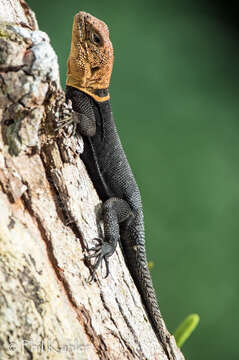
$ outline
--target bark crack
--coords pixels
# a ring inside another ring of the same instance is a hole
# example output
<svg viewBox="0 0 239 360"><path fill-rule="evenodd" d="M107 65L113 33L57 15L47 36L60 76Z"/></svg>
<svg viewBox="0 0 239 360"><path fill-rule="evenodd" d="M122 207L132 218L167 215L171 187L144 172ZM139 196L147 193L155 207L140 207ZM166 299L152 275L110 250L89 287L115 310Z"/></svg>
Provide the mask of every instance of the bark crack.
<svg viewBox="0 0 239 360"><path fill-rule="evenodd" d="M101 360L111 360L113 359L109 357L107 353L107 346L101 335L97 335L96 332L93 327L91 321L91 317L89 313L86 308L82 305L81 308L78 309L78 313L81 314L80 319L81 322L84 328L86 333L94 346ZM84 317L84 322L83 320Z"/></svg>
<svg viewBox="0 0 239 360"><path fill-rule="evenodd" d="M139 343L138 338L127 317L125 314L121 305L117 298L115 298L116 301L120 312L122 316L134 338L135 342L137 345L139 349L138 348L138 353L136 352L134 352L134 356L135 354L139 359L146 360L146 358L143 352L140 342ZM127 341L125 340L127 348L128 346L129 348L129 343L127 346Z"/></svg>
<svg viewBox="0 0 239 360"><path fill-rule="evenodd" d="M115 331L114 333L111 329L111 334L115 336L116 337L120 340L121 344L123 343L126 347L129 350L127 351L133 356L131 357L130 358L128 353L127 354L127 359L129 359L130 360L135 358L135 353L132 349L128 343L122 335L121 331L118 328L117 324L113 318L112 314L109 307L106 305L106 301L105 300L102 292L100 292L101 301L102 301L104 307L109 314L110 318L110 319L114 325L117 330L118 330L118 334ZM119 334L119 336L117 335Z"/></svg>
<svg viewBox="0 0 239 360"><path fill-rule="evenodd" d="M3 73L12 72L17 72L22 69L25 65L25 64L18 65L12 66L14 65L6 65L2 64L4 65L0 65L0 72L5 72Z"/></svg>
<svg viewBox="0 0 239 360"><path fill-rule="evenodd" d="M27 197L26 194L23 194L22 198L26 208L31 216L32 217L36 220L38 227L39 230L44 241L46 245L46 247L48 258L50 262L51 263L57 278L63 286L65 294L66 294L69 301L71 305L76 312L77 308L77 305L74 299L70 290L69 285L61 274L61 271L59 267L58 268L58 263L56 257L54 256L53 247L51 242L46 233L44 226L43 226L40 218L39 217L32 208L31 205L30 201Z"/></svg>

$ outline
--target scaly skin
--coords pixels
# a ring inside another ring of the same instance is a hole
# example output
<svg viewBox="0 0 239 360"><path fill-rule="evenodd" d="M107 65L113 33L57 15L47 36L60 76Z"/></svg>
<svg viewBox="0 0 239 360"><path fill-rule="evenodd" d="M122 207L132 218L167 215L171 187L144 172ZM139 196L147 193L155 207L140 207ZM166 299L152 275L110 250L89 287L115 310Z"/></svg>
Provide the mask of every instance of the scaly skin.
<svg viewBox="0 0 239 360"><path fill-rule="evenodd" d="M92 249L93 253L87 258L96 258L92 274L92 280L101 261L105 261L107 276L109 272L109 259L116 249L117 243L120 240L127 265L141 296L151 323L158 338L163 347L168 359L176 359L170 344L170 335L166 328L160 312L148 267L145 250L143 214L140 193L134 177L122 147L114 121L110 106L108 89L113 65L113 48L109 38L109 32L107 26L100 20L84 12L79 12L74 19L72 35L72 41L68 65L66 97L71 100L74 113L74 125L78 133L82 135L84 142L84 150L82 157L88 172L100 198L103 202L102 209L102 215L104 223L105 238L97 240L98 244ZM64 123L60 126L68 125Z"/></svg>
<svg viewBox="0 0 239 360"><path fill-rule="evenodd" d="M113 48L109 36L108 26L101 21L89 14L80 11L74 18L72 33L72 40L69 59L68 57L67 85L72 86L87 93L92 96L98 101L104 101L109 99L109 96L105 96L103 99L96 96L95 90L102 89L108 89L113 66Z"/></svg>

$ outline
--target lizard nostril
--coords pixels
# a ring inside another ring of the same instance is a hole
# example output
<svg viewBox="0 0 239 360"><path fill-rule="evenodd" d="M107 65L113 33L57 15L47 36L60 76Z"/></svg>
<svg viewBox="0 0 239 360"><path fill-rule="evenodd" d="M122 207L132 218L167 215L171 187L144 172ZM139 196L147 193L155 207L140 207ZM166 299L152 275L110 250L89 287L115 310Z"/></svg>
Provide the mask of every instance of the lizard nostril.
<svg viewBox="0 0 239 360"><path fill-rule="evenodd" d="M98 66L94 67L92 67L91 70L92 74L93 74L101 68Z"/></svg>

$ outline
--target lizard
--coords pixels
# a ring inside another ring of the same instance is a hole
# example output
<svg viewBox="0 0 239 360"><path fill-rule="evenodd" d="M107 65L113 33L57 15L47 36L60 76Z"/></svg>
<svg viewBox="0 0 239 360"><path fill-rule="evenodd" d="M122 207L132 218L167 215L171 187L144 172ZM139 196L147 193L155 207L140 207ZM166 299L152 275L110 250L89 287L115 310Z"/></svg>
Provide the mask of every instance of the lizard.
<svg viewBox="0 0 239 360"><path fill-rule="evenodd" d="M81 134L84 144L84 150L81 157L96 190L102 202L102 217L104 225L104 238L97 238L97 244L91 249L92 253L86 259L95 258L91 278L93 280L98 267L104 263L106 267L106 278L109 273L109 259L114 253L119 241L122 248L125 260L133 279L140 294L153 329L166 354L169 359L175 359L174 353L170 343L170 335L164 323L158 304L147 262L145 246L143 210L140 192L120 140L113 117L110 101L109 88L114 56L112 44L110 40L108 27L104 22L85 12L81 11L74 16L71 47L67 65L66 96L66 102L72 101L73 114L71 121L64 121L58 125L59 129L72 123L74 128L73 133Z"/></svg>

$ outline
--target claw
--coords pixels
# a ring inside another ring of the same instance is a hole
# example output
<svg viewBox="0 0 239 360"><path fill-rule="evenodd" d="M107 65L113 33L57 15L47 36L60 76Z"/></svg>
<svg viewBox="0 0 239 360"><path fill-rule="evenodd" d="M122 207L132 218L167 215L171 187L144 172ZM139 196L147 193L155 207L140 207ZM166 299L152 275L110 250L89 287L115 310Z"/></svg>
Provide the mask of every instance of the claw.
<svg viewBox="0 0 239 360"><path fill-rule="evenodd" d="M101 246L99 245L96 246L88 249L88 251L95 251L96 252L101 249Z"/></svg>
<svg viewBox="0 0 239 360"><path fill-rule="evenodd" d="M110 272L109 269L109 262L107 258L106 257L102 258L104 259L106 270L106 276L105 274L104 278L107 278Z"/></svg>
<svg viewBox="0 0 239 360"><path fill-rule="evenodd" d="M70 133L71 134L67 136L69 137L74 136L76 132L76 128L77 124L73 116L72 116L59 120L57 125L55 131L59 131L57 130L67 127L65 128L69 128L70 125L72 125L72 129Z"/></svg>
<svg viewBox="0 0 239 360"><path fill-rule="evenodd" d="M95 278L96 271L98 268L102 260L102 255L99 255L98 258L94 264L92 273L88 280L88 282L92 282Z"/></svg>
<svg viewBox="0 0 239 360"><path fill-rule="evenodd" d="M91 255L87 255L86 258L89 259L97 257L101 254L101 249L99 249L99 250L95 252L95 253ZM96 250L92 248L90 249L88 250Z"/></svg>
<svg viewBox="0 0 239 360"><path fill-rule="evenodd" d="M72 117L67 117L69 118L63 119L58 121L56 128L56 130L66 127L72 124L74 120L73 121Z"/></svg>
<svg viewBox="0 0 239 360"><path fill-rule="evenodd" d="M103 239L98 237L97 237L92 240L94 241L95 240L100 244L102 245L103 243Z"/></svg>
<svg viewBox="0 0 239 360"><path fill-rule="evenodd" d="M101 266L101 270L102 272L103 262L104 262L106 270L105 276L102 275L103 278L107 278L110 272L109 269L109 263L108 258L112 255L114 251L114 247L110 244L106 242L101 238L95 238L95 239L98 243L97 245L87 250L89 251L93 251L93 254L85 256L87 260L94 258L95 258L95 261L93 265L93 270L90 277L89 276L88 282L94 281L96 272L100 264Z"/></svg>

